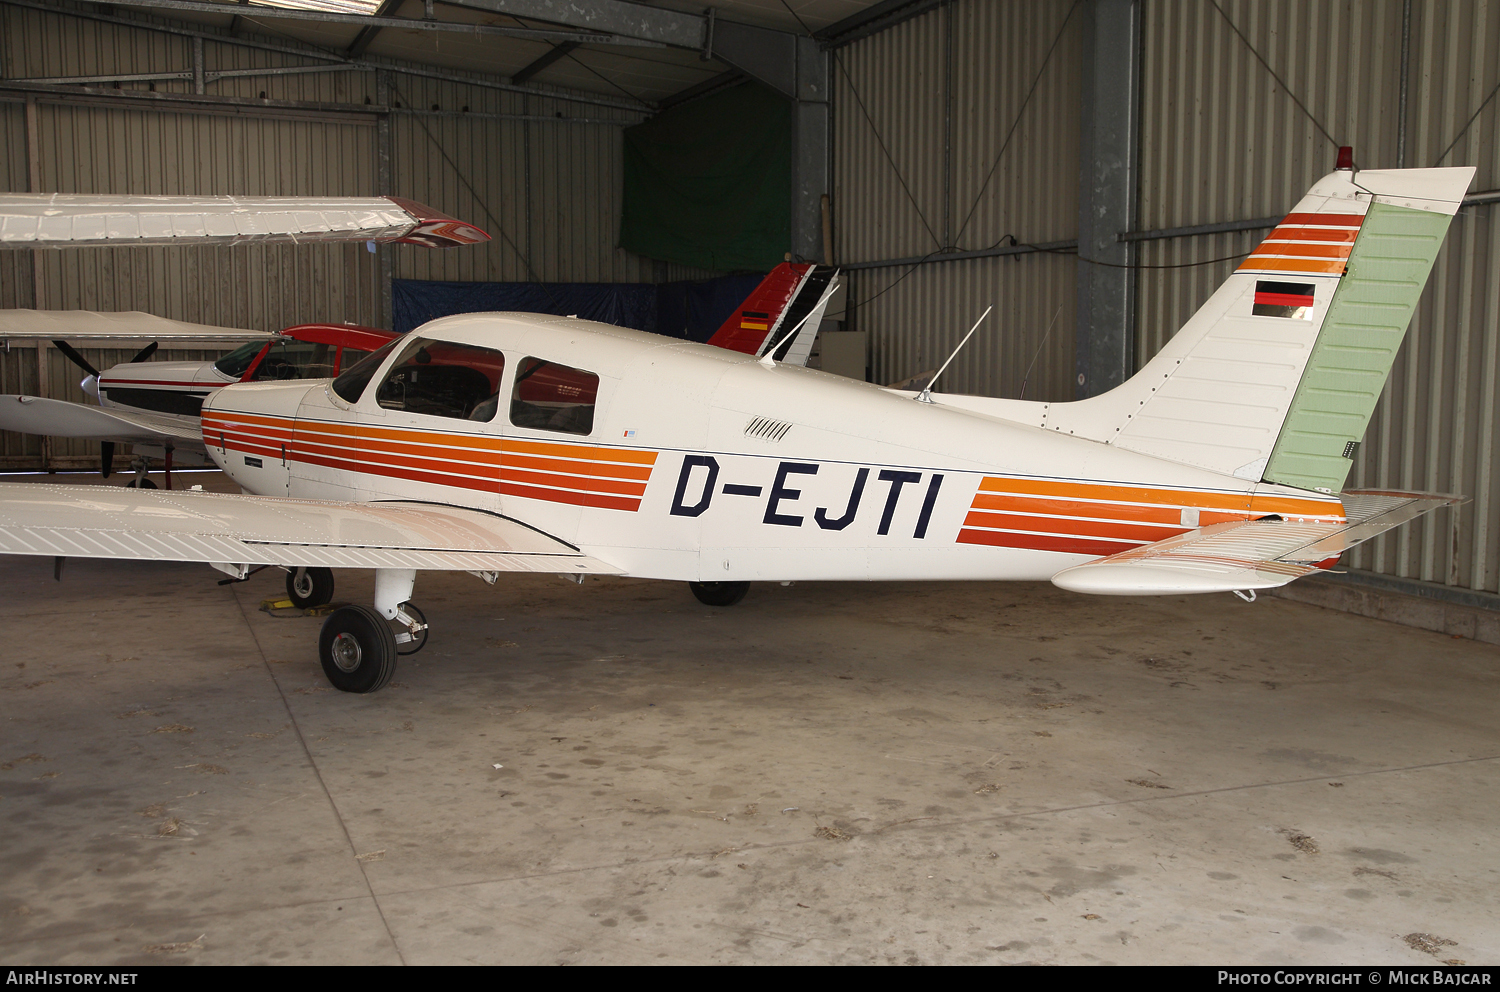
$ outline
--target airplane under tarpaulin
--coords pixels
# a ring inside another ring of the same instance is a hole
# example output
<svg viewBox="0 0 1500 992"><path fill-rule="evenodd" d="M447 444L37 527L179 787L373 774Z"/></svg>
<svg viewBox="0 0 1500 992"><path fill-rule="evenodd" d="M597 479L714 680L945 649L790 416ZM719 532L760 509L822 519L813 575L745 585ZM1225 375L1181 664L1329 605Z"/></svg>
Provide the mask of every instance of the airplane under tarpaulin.
<svg viewBox="0 0 1500 992"><path fill-rule="evenodd" d="M1321 179L1153 359L1117 389L1083 401L1051 403L890 389L777 362L769 325L754 355L568 318L512 313L456 315L427 323L329 380L228 384L204 399L200 437L208 454L247 496L0 485L0 553L202 561L237 577L264 563L288 569L315 602L330 600L333 566L375 569L374 603L335 610L320 632L319 657L329 681L343 691L372 692L390 681L400 652L429 634L411 598L419 570L463 569L492 582L504 571L597 572L688 582L703 603L731 606L758 580L1048 580L1073 591L1129 596L1234 591L1246 598L1331 566L1343 550L1459 496L1343 489L1353 458L1473 168L1365 171L1342 168Z"/></svg>

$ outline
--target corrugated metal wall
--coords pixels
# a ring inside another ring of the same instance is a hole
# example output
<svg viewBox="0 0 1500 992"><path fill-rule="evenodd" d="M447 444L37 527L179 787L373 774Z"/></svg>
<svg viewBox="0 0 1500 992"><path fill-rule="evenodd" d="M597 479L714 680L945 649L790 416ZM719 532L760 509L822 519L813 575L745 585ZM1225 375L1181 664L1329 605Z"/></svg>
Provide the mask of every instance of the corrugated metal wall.
<svg viewBox="0 0 1500 992"><path fill-rule="evenodd" d="M1221 13L1208 3L1143 0L1143 44L1140 227L1154 229L1273 216L1288 209L1334 163L1335 143L1352 145L1363 168L1398 166L1403 0L1310 4L1293 0L1227 0ZM1350 564L1390 574L1485 591L1500 590L1500 438L1496 432L1500 336L1500 205L1460 210L1353 469L1349 486L1455 492L1474 498L1458 510L1437 512L1357 550ZM1492 101L1439 163L1438 159L1500 81L1500 3L1412 0L1404 152L1407 167L1475 165L1474 191L1500 188L1500 101ZM1138 361L1144 362L1159 349L1237 263L1234 258L1217 264L1139 272ZM1142 242L1139 260L1147 265L1179 265L1246 253L1264 231ZM1283 89L1226 22L1225 14L1287 84ZM1324 136L1286 91L1290 90L1335 140Z"/></svg>
<svg viewBox="0 0 1500 992"><path fill-rule="evenodd" d="M1077 231L1079 161L1079 25L1071 0L1019 3L960 0L836 51L833 153L836 262L849 263L918 257L951 245L967 251L993 247L1008 234L1029 244L1070 239ZM1029 254L922 265L853 270L850 274L850 328L870 333L872 374L877 381L893 381L936 367L989 304L996 308L986 325L945 374L943 388L952 391L1015 397L1049 324L1053 325L1027 387L1027 398L1071 398L1077 262L1068 256Z"/></svg>
<svg viewBox="0 0 1500 992"><path fill-rule="evenodd" d="M614 247L618 235L622 158L621 125L640 120L639 113L396 73L389 100L403 112L391 114L391 192L476 223L493 235L487 246L443 251L404 245L384 246L397 279L636 282L709 276L681 266L663 267ZM374 71L227 77L207 86L210 95L333 104L356 112L320 112L233 106L155 108L37 96L42 191L158 194L369 195L379 192L377 118L356 109L383 97ZM41 251L41 300L34 299L30 252L0 251L0 307L145 311L177 319L224 326L274 329L312 320L380 324L380 259L358 244L219 248L78 249ZM190 70L192 38L0 5L0 64L9 79ZM0 356L0 392L37 392L82 402L75 366L49 348L45 382L38 384L36 351L22 348ZM18 94L0 100L0 189L28 189L25 111ZM304 61L296 56L209 41L202 43L208 71L282 68ZM43 450L37 438L0 434L0 467L38 467ZM95 445L53 439L49 464L67 466L86 461ZM161 93L193 93L191 78L124 84ZM128 356L106 349L84 349L92 363L103 368ZM209 351L158 352L160 361L199 358Z"/></svg>

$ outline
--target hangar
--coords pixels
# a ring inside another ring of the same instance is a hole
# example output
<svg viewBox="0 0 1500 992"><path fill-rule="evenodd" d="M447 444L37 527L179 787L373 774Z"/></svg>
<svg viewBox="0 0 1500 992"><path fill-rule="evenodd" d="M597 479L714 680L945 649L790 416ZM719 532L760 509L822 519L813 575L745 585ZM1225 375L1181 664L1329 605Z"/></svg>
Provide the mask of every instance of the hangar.
<svg viewBox="0 0 1500 992"><path fill-rule="evenodd" d="M26 963L1494 963L1495 663L1500 624L1496 411L1500 358L1500 14L1477 0L1326 3L1134 0L726 0L713 6L616 0L295 0L279 6L176 0L0 0L0 189L88 197L399 197L484 230L488 242L440 250L380 240L0 249L0 311L141 312L202 327L265 331L326 322L408 333L437 317L487 311L541 312L701 343L744 308L763 275L783 263L839 270L810 363L848 379L1008 401L1065 404L1108 394L1149 365L1326 175L1471 168L1368 424L1342 448L1348 489L1465 496L1345 553L1338 566L1245 605L1227 594L1085 597L1043 582L759 582L737 607L702 604L678 583L602 574L574 587L542 575L425 575L416 591L433 637L377 695L332 692L312 648L321 620L284 607L276 569L231 583L199 564L57 555L4 557L4 876L0 948ZM0 435L0 468L34 480L103 485L95 441L12 431ZM0 394L90 404L65 350L17 331L0 354ZM83 361L105 370L140 353L126 338L80 341ZM152 361L208 362L223 342L178 335ZM381 601L369 569L338 572L340 600ZM234 493L234 479L208 472L185 483Z"/></svg>

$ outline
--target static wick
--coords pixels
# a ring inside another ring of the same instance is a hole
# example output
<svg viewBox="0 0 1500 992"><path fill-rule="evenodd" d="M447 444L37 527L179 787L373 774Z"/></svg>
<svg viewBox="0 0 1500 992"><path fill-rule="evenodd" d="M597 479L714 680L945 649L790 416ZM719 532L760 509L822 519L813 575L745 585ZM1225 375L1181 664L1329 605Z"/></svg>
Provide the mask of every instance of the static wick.
<svg viewBox="0 0 1500 992"><path fill-rule="evenodd" d="M954 351L933 376L926 386L916 398L920 402L931 404L935 401L931 399L932 386L967 343L980 325L992 310L994 305L990 305L979 318Z"/></svg>

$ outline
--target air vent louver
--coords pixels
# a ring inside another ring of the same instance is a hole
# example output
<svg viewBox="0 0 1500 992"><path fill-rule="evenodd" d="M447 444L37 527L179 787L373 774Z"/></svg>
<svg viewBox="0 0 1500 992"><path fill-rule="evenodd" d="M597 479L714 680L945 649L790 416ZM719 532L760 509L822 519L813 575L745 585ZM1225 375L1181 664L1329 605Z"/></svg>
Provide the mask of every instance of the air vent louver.
<svg viewBox="0 0 1500 992"><path fill-rule="evenodd" d="M756 417L747 424L744 432L746 436L754 437L773 442L780 441L792 427L791 423L776 421L768 418Z"/></svg>

